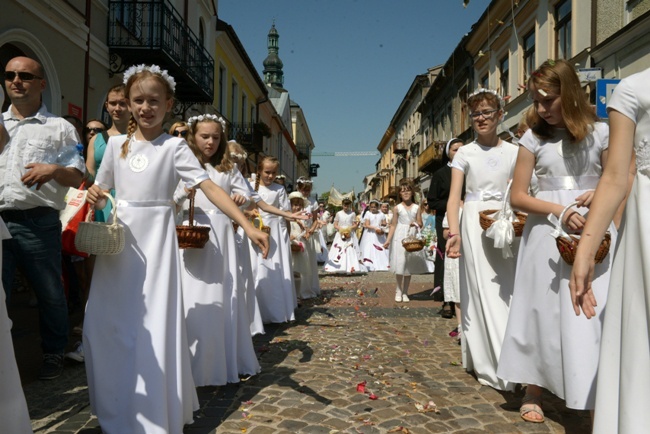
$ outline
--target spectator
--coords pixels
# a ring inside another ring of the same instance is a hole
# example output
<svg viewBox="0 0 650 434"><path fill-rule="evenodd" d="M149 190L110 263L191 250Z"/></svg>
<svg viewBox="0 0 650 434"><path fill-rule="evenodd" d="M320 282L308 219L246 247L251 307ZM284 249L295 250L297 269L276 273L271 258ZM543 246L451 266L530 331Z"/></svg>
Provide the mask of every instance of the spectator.
<svg viewBox="0 0 650 434"><path fill-rule="evenodd" d="M2 116L11 139L0 155L0 174L4 182L0 185L0 215L6 223L12 238L3 242L3 271L2 280L9 300L16 266L23 269L37 296L40 319L40 329L44 362L39 375L40 379L47 380L57 378L63 370L63 355L68 341L68 314L64 290L61 277L61 225L58 212L65 207L64 197L69 187L80 185L85 169L83 161L79 159L69 167L43 163L45 155L58 153L63 146L73 146L80 142L77 132L67 121L48 112L41 100L41 95L46 86L43 67L35 60L25 57L15 57L7 63L4 74L6 90L12 104ZM29 272L38 268L38 273Z"/></svg>

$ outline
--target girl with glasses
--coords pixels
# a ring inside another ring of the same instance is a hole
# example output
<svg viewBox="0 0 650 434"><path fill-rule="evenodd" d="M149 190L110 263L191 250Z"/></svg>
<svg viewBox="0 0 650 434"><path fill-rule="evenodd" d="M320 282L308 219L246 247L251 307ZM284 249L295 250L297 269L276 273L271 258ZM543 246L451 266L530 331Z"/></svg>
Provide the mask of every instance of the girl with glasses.
<svg viewBox="0 0 650 434"><path fill-rule="evenodd" d="M476 138L473 142L459 148L451 164L451 184L447 207L449 230L445 253L451 258L460 258L459 268L461 309L463 313L461 320L463 340L463 365L467 371L473 371L481 384L500 390L514 390L514 385L498 378L496 372L507 321L514 280L516 263L514 258L504 259L501 250L493 247L492 240L487 240L479 223L479 212L488 209L501 209L508 181L512 177L518 149L511 144L501 140L497 134L497 127L503 114L502 100L494 90L479 89L470 96L467 102ZM459 217L463 182L466 190L463 206L462 222ZM516 258L517 242L511 248Z"/></svg>

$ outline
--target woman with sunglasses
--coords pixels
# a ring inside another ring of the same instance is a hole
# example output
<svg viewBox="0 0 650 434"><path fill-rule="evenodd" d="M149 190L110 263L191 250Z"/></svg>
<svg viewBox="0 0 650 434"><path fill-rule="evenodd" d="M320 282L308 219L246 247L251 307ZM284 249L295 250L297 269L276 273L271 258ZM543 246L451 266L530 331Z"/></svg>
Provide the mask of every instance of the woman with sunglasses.
<svg viewBox="0 0 650 434"><path fill-rule="evenodd" d="M187 136L189 132L189 127L187 123L183 121L178 121L180 122L175 122L169 129L169 134L173 136L182 138L187 139Z"/></svg>

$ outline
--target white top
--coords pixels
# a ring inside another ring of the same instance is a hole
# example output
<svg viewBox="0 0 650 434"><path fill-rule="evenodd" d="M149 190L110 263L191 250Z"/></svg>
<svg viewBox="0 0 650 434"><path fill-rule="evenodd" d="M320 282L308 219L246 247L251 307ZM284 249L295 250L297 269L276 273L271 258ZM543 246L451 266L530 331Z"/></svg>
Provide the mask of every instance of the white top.
<svg viewBox="0 0 650 434"><path fill-rule="evenodd" d="M58 154L64 146L73 146L81 142L76 129L69 122L48 112L43 103L39 109L34 115L21 120L14 116L12 105L2 116L10 139L0 156L0 210L15 209L28 209L43 206L61 210L65 207L65 195L69 188L62 186L53 180L41 186L40 190L32 189L25 186L21 179L28 170L24 168L27 164L42 162L49 156ZM80 159L73 165L69 166L77 169L83 174L86 170L84 160Z"/></svg>

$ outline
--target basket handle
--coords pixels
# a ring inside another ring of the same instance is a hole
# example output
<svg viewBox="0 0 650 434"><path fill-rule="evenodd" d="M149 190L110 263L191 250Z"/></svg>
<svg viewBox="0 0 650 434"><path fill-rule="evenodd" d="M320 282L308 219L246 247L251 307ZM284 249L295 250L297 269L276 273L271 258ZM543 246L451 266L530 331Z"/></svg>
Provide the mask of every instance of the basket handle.
<svg viewBox="0 0 650 434"><path fill-rule="evenodd" d="M118 225L117 220L117 205L114 199L111 194L106 193L104 196L111 203L112 207L111 213L112 221L111 226L115 227ZM85 221L87 222L91 222L91 212L88 212Z"/></svg>
<svg viewBox="0 0 650 434"><path fill-rule="evenodd" d="M190 189L190 192L188 193L189 203L189 227L193 227L194 225L194 207L196 191L195 189Z"/></svg>
<svg viewBox="0 0 650 434"><path fill-rule="evenodd" d="M512 180L511 178L508 182L506 190L504 196L502 206L502 215L505 216L509 207L511 210L510 200L510 193L512 184Z"/></svg>
<svg viewBox="0 0 650 434"><path fill-rule="evenodd" d="M568 233L564 231L562 227L563 223L562 222L567 211L580 202L572 202L566 206L560 214L559 218L555 222L555 230L551 232L552 236L556 238L556 237L560 236L570 240L571 238ZM548 214L549 221L553 222L553 214Z"/></svg>

